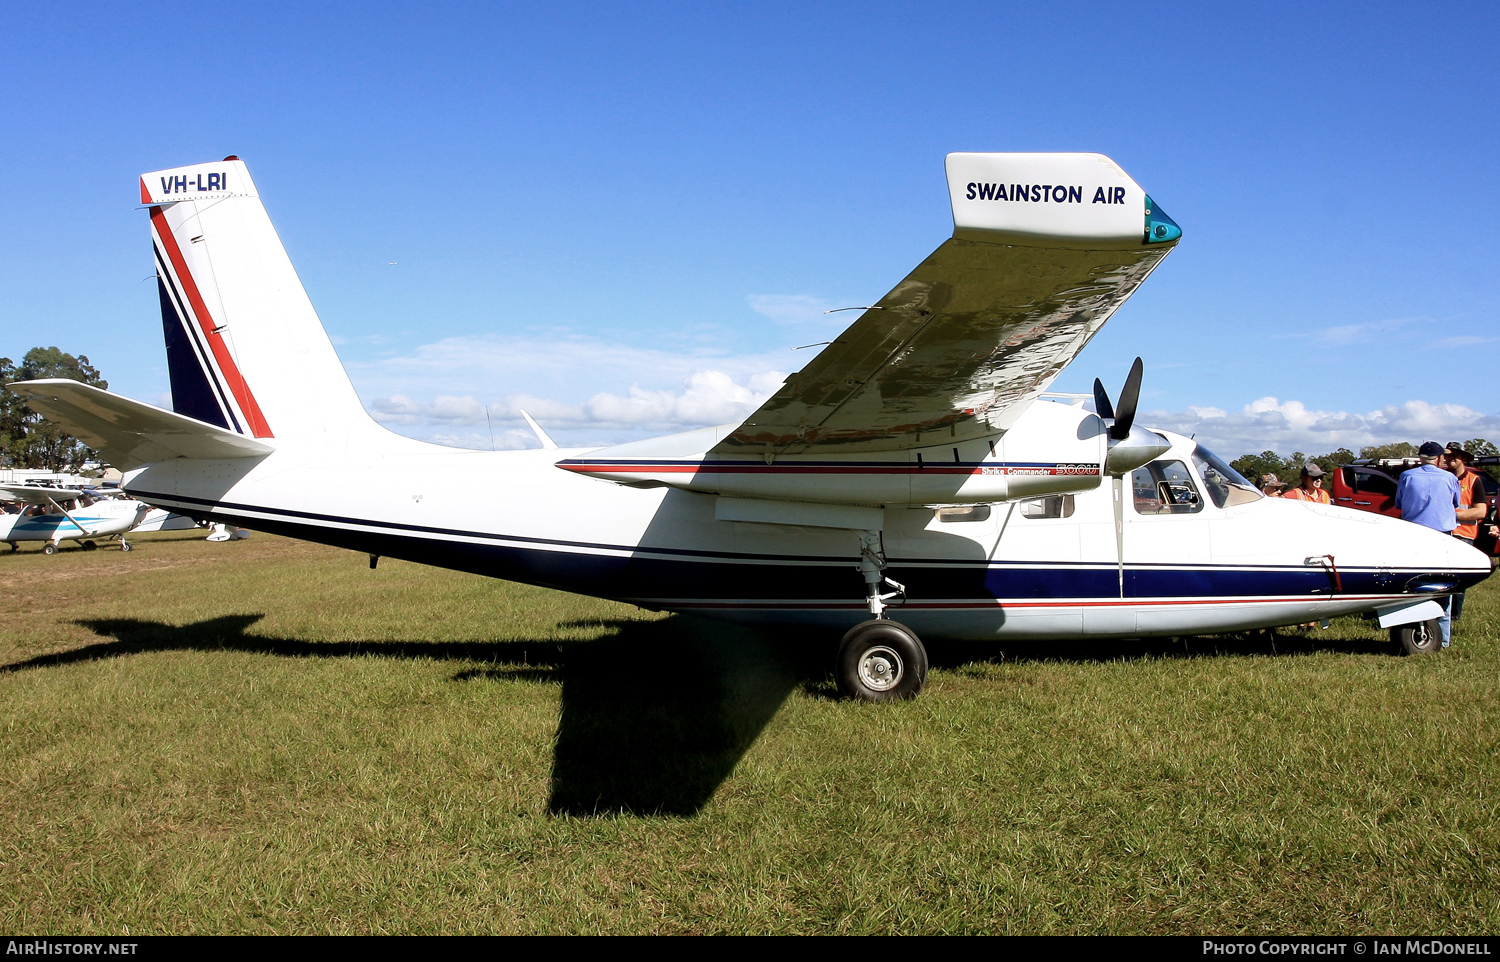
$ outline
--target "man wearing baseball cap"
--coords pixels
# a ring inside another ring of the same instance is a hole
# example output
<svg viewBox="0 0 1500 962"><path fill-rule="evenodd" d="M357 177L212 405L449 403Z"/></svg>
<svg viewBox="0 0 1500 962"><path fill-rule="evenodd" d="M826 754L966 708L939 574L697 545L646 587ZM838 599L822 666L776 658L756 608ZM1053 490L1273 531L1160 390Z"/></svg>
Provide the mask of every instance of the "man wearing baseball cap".
<svg viewBox="0 0 1500 962"><path fill-rule="evenodd" d="M1421 462L1418 467L1402 473L1397 483L1396 504L1404 520L1423 525L1446 534L1451 534L1457 525L1457 510L1460 504L1460 489L1457 479L1439 465L1444 456L1444 448L1436 442L1428 441L1419 446L1418 455ZM1439 619L1443 648L1449 647L1451 639L1451 598L1445 597L1442 602L1443 612Z"/></svg>
<svg viewBox="0 0 1500 962"><path fill-rule="evenodd" d="M1262 474L1259 481L1260 488L1266 497L1283 497L1285 484L1279 480L1276 474L1272 473Z"/></svg>
<svg viewBox="0 0 1500 962"><path fill-rule="evenodd" d="M1478 535L1478 526L1488 512L1488 504L1479 473L1468 466L1474 457L1457 442L1449 442L1444 451L1443 467L1456 477L1460 490L1460 502L1456 511L1457 524L1452 533L1454 537L1473 545ZM1464 602L1464 592L1456 592L1451 603L1451 616L1454 623L1460 620Z"/></svg>
<svg viewBox="0 0 1500 962"><path fill-rule="evenodd" d="M1283 495L1284 498L1327 504L1331 504L1331 498L1329 494L1322 486L1325 473L1323 469L1315 463L1307 463L1301 469L1299 486L1291 489Z"/></svg>

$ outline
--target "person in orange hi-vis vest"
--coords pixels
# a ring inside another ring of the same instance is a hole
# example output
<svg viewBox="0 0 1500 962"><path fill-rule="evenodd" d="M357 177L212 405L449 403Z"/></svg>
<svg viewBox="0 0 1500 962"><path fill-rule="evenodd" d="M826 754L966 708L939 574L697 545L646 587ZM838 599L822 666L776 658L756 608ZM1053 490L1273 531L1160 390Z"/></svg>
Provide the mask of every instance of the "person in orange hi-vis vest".
<svg viewBox="0 0 1500 962"><path fill-rule="evenodd" d="M1446 447L1441 465L1457 477L1460 491L1460 502L1455 512L1458 523L1451 535L1472 545L1478 534L1478 524L1487 514L1488 506L1483 485L1478 472L1468 466L1474 457L1456 442L1450 442ZM1464 592L1453 594L1451 606L1451 617L1453 622L1459 621L1464 601Z"/></svg>
<svg viewBox="0 0 1500 962"><path fill-rule="evenodd" d="M1452 532L1453 536L1472 544L1478 534L1478 523L1483 520L1488 508L1484 489L1478 472L1469 467L1473 459L1471 454L1459 446L1457 442L1450 442L1444 452L1443 466L1458 478L1460 493L1460 504L1456 511L1458 525Z"/></svg>
<svg viewBox="0 0 1500 962"><path fill-rule="evenodd" d="M1322 486L1325 473L1321 467L1314 463L1308 463L1301 468L1300 483L1297 487L1292 488L1283 495L1284 498L1327 504L1331 504L1331 498L1329 494Z"/></svg>

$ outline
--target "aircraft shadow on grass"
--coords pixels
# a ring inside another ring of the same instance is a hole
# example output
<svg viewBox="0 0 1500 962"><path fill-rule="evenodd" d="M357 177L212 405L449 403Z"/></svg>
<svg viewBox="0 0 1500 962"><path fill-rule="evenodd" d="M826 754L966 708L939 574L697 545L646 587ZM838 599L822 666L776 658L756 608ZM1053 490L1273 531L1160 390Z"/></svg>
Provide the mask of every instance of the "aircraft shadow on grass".
<svg viewBox="0 0 1500 962"><path fill-rule="evenodd" d="M467 662L454 681L531 679L561 683L561 708L555 744L549 810L558 815L694 815L709 801L788 696L798 686L826 685L826 650L808 660L756 631L677 617L654 622L589 622L561 626L602 628L614 633L598 640L567 642L533 640L444 642L388 641L315 642L248 633L262 615L233 615L181 626L133 619L82 620L76 623L109 640L0 667L1 674L150 652L185 651L234 651L294 658L369 657Z"/></svg>
<svg viewBox="0 0 1500 962"><path fill-rule="evenodd" d="M838 696L827 670L831 654L822 636L779 635L679 616L652 622L629 621L569 623L559 627L598 627L614 633L593 641L345 642L324 643L249 634L262 615L233 615L182 626L133 619L83 620L77 623L110 640L1 666L0 674L149 652L227 650L297 658L380 657L469 663L453 680L532 680L561 682L561 708L555 744L549 810L556 815L590 816L611 814L693 816L707 804L793 690L829 700ZM1349 636L1337 629L1303 634L1265 632L1204 638L1029 643L951 643L931 646L934 667L954 667L975 662L1079 661L1299 654L1320 651L1367 654L1385 650L1381 642Z"/></svg>

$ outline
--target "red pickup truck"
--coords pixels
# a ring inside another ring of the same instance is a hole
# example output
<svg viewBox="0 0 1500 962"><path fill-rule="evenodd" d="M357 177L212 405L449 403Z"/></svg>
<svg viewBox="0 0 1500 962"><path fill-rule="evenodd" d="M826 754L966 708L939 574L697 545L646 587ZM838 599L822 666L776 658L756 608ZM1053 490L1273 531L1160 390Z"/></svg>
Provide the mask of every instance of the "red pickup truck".
<svg viewBox="0 0 1500 962"><path fill-rule="evenodd" d="M1401 473L1420 464L1417 458L1399 459L1363 459L1339 466L1332 473L1331 496L1334 504L1400 518L1401 514L1395 503L1397 480ZM1500 485L1486 472L1479 472L1490 510L1480 525L1476 546L1492 556L1500 555L1500 539L1496 538L1497 502L1500 498ZM1500 465L1500 457L1486 456L1477 458L1473 466L1479 468Z"/></svg>

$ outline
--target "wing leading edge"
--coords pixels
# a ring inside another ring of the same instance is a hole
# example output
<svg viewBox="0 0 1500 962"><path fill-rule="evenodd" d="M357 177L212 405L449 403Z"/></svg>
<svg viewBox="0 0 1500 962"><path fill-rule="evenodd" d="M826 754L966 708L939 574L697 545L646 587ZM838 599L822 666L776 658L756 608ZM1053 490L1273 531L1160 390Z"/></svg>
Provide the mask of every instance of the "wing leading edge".
<svg viewBox="0 0 1500 962"><path fill-rule="evenodd" d="M1009 428L1173 248L1181 231L1115 163L1098 154L952 154L946 159L956 233L836 339L712 451L739 456L896 450L949 438L962 440L995 435Z"/></svg>

